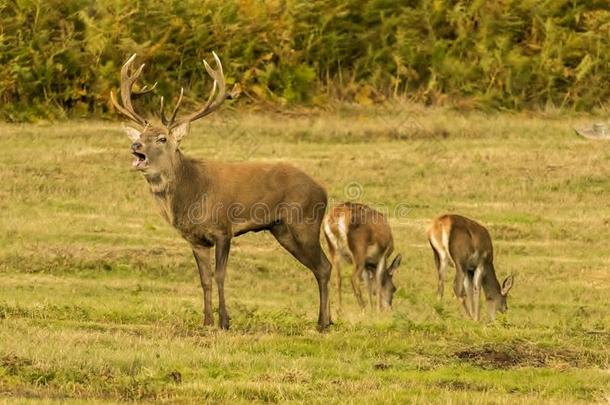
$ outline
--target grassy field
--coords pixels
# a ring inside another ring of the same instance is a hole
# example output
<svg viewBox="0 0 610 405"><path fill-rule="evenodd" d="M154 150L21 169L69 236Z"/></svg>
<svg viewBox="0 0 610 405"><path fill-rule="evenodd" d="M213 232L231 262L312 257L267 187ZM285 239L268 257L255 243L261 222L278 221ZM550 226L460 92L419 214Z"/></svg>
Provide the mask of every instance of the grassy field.
<svg viewBox="0 0 610 405"><path fill-rule="evenodd" d="M399 288L391 315L359 311L350 290L345 296L343 313L332 312L335 323L327 334L316 333L317 291L313 275L284 252L268 233L247 235L234 240L226 287L233 328L228 332L202 327L202 294L189 246L159 217L141 175L131 170L129 142L116 122L76 122L47 125L0 125L0 397L9 402L41 399L86 401L251 402L551 403L610 402L610 248L610 144L576 138L570 126L597 119L590 117L460 114L411 106L369 110L348 109L318 114L271 115L225 112L195 126L183 146L186 153L203 159L289 161L325 183L333 202L351 197L389 212L398 249L405 256L395 280ZM430 219L447 211L474 217L489 227L495 242L498 277L516 274L508 311L493 324L466 321L447 281L445 301L436 302L436 274L424 231Z"/></svg>

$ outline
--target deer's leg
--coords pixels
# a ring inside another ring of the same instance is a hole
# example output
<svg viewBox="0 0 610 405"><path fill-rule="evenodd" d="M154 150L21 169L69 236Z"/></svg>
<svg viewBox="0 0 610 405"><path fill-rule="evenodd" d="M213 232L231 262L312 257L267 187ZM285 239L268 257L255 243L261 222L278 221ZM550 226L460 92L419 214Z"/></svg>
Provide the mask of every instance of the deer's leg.
<svg viewBox="0 0 610 405"><path fill-rule="evenodd" d="M481 264L476 267L473 278L473 317L475 321L479 321L480 315L480 292L483 273L484 268L482 264Z"/></svg>
<svg viewBox="0 0 610 405"><path fill-rule="evenodd" d="M466 305L467 311L470 317L474 319L474 303L473 280L473 275L469 272L464 272L464 278L463 280L466 297Z"/></svg>
<svg viewBox="0 0 610 405"><path fill-rule="evenodd" d="M373 287L374 289L373 278L374 276L372 272L367 269L365 269L364 273L364 277L366 284L368 292L369 302L370 308L374 308L373 293Z"/></svg>
<svg viewBox="0 0 610 405"><path fill-rule="evenodd" d="M439 301L442 300L444 293L444 284L447 272L450 265L450 257L448 251L440 245L434 239L430 239L429 242L433 252L434 261L438 276L437 293L437 297Z"/></svg>
<svg viewBox="0 0 610 405"><path fill-rule="evenodd" d="M329 241L327 236L329 252L332 265L332 269L336 275L336 284L337 288L338 304L340 310L342 306L342 283L340 263L341 260L340 255L336 248L333 246L331 241Z"/></svg>
<svg viewBox="0 0 610 405"><path fill-rule="evenodd" d="M211 256L210 251L211 249L207 247L193 247L193 252L197 265L204 298L204 326L208 326L213 324L211 299L212 291L212 281L210 259Z"/></svg>
<svg viewBox="0 0 610 405"><path fill-rule="evenodd" d="M336 284L337 288L338 306L340 310L342 307L342 280L340 264L338 259L334 257L333 266L334 270L335 268L336 274Z"/></svg>
<svg viewBox="0 0 610 405"><path fill-rule="evenodd" d="M361 282L362 276L364 269L364 264L354 259L354 269L351 278L352 289L361 308L364 309L365 305L361 290ZM369 284L372 281L368 280Z"/></svg>
<svg viewBox="0 0 610 405"><path fill-rule="evenodd" d="M432 247L434 261L436 270L437 270L438 279L437 290L437 297L440 301L442 299L444 291L444 276L441 272L441 263L440 258L438 253L432 244L433 243L430 243Z"/></svg>
<svg viewBox="0 0 610 405"><path fill-rule="evenodd" d="M331 265L321 248L319 231L320 227L320 223L306 223L291 225L283 223L277 223L271 228L271 232L280 244L300 262L307 267L313 272L319 287L319 294L320 302L318 322L318 328L321 332L327 329L331 322L330 317L329 306L328 285L331 273Z"/></svg>
<svg viewBox="0 0 610 405"><path fill-rule="evenodd" d="M363 309L365 308L365 304L364 300L362 296L361 287L363 273L365 272L365 264L366 256L364 250L359 246L351 246L352 259L354 267L351 277L351 281L352 289L360 307ZM366 274L367 279L367 283L369 283L368 274Z"/></svg>
<svg viewBox="0 0 610 405"><path fill-rule="evenodd" d="M444 284L447 273L450 267L450 263L448 255L444 254L440 259L440 264L438 274L439 278L437 292L438 300L442 300L444 293Z"/></svg>
<svg viewBox="0 0 610 405"><path fill-rule="evenodd" d="M226 308L224 292L224 282L231 242L229 238L222 238L216 241L215 256L215 278L218 291L219 305L219 324L222 329L229 329L229 321L230 319Z"/></svg>
<svg viewBox="0 0 610 405"><path fill-rule="evenodd" d="M375 280L376 289L377 293L377 311L381 312L382 308L381 301L381 288L384 274L386 267L386 259L384 255L379 261L376 267Z"/></svg>
<svg viewBox="0 0 610 405"><path fill-rule="evenodd" d="M459 266L456 269L453 285L454 292L464 309L468 317L470 317L470 312L466 300L466 293L464 285L465 276L463 272Z"/></svg>

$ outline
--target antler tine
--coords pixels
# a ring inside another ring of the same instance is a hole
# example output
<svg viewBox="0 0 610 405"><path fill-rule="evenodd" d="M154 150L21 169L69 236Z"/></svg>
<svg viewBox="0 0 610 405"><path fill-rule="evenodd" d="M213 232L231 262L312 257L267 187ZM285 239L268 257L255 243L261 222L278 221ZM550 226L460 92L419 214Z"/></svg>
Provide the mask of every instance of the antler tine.
<svg viewBox="0 0 610 405"><path fill-rule="evenodd" d="M172 114L169 122L171 126L175 121L177 114L182 102L184 93L184 89L182 86L181 89L178 101L177 102L172 113Z"/></svg>
<svg viewBox="0 0 610 405"><path fill-rule="evenodd" d="M132 86L139 77L145 65L143 63L131 76L129 72L136 57L134 53L124 64L121 69L121 79L120 88L122 105L119 105L112 92L111 93L111 98L114 105L120 112L141 126L145 126L148 124L147 120L142 117L134 110L131 99L132 97ZM156 83L149 90L146 85L140 93L141 94L145 94L151 91L156 87Z"/></svg>
<svg viewBox="0 0 610 405"><path fill-rule="evenodd" d="M182 102L184 93L184 88L181 88L180 94L169 121L165 115L164 106L164 98L162 95L161 99L160 114L160 118L164 126L171 128L175 121L175 119Z"/></svg>
<svg viewBox="0 0 610 405"><path fill-rule="evenodd" d="M165 115L164 108L164 98L165 97L161 96L160 101L160 107L159 114L161 121L164 126L168 126L169 123Z"/></svg>
<svg viewBox="0 0 610 405"><path fill-rule="evenodd" d="M172 122L169 127L171 129L176 127L179 125L197 120L215 111L224 101L227 97L226 91L226 87L222 65L220 60L215 52L212 52L217 66L216 70L212 69L205 59L203 62L206 70L213 80L212 90L205 104L198 110L176 122Z"/></svg>
<svg viewBox="0 0 610 405"><path fill-rule="evenodd" d="M142 125L139 120L134 117L129 111L121 106L117 101L115 97L113 92L111 90L110 94L111 100L115 108L116 109L121 113L132 120L140 125Z"/></svg>
<svg viewBox="0 0 610 405"><path fill-rule="evenodd" d="M124 107L130 111L135 117L139 118L134 109L131 100L131 94L133 85L137 79L140 75L144 67L144 64L140 65L140 66L130 77L129 72L134 61L136 55L134 54L124 65L121 70L121 96L122 102Z"/></svg>
<svg viewBox="0 0 610 405"><path fill-rule="evenodd" d="M219 104L212 107L215 109L221 104L222 104L227 97L226 92L226 86L223 69L221 62L216 53L212 52L216 63L218 67L218 71L214 71L204 59L204 66L206 67L206 71L214 78L214 85L217 85L219 89L219 92L216 98L215 104ZM215 89L213 86L213 93Z"/></svg>
<svg viewBox="0 0 610 405"><path fill-rule="evenodd" d="M139 91L135 92L132 91L132 98L134 98L142 96L149 93L153 92L154 90L157 86L158 82L156 82L150 87L150 89L148 85L144 85Z"/></svg>

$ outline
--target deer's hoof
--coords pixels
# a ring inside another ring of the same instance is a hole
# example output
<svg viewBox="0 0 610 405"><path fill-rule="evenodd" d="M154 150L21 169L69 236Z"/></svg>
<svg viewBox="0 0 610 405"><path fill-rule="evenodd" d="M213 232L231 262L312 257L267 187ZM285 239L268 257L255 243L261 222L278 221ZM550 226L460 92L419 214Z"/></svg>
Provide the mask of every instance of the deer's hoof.
<svg viewBox="0 0 610 405"><path fill-rule="evenodd" d="M229 315L225 315L221 317L219 324L220 328L224 330L229 330L230 324L230 318L227 316Z"/></svg>

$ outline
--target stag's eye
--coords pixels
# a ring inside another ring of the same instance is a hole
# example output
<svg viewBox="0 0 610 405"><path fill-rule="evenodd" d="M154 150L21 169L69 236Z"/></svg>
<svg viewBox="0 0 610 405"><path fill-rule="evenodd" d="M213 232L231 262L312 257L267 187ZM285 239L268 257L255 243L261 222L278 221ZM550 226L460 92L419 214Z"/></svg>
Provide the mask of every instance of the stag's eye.
<svg viewBox="0 0 610 405"><path fill-rule="evenodd" d="M164 137L160 137L162 138L158 138L157 141L158 143L165 144L167 141L168 140Z"/></svg>

